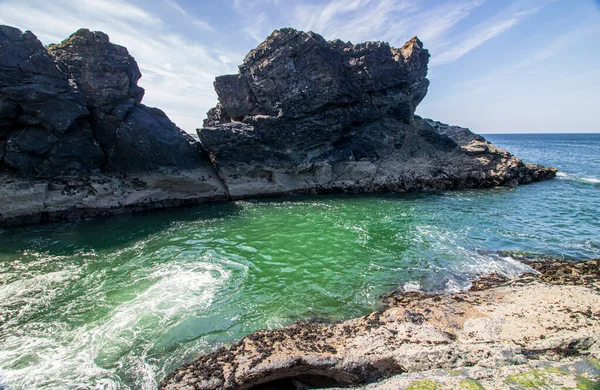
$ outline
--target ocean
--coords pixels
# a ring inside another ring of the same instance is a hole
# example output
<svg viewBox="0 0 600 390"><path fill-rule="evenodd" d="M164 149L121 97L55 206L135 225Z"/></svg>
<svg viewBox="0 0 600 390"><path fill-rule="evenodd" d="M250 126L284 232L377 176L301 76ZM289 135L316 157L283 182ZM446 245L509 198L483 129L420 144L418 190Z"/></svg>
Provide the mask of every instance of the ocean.
<svg viewBox="0 0 600 390"><path fill-rule="evenodd" d="M282 327L298 320L336 321L362 315L378 308L381 295L395 288L431 292L450 292L468 288L473 279L494 272L509 276L532 271L518 259L545 258L577 260L600 257L600 134L526 134L518 135L485 135L487 139L527 161L559 168L557 179L511 188L407 194L333 195L239 201L79 221L0 229L0 389L65 389L69 388L154 389L161 378L182 363L237 340L257 329Z"/></svg>

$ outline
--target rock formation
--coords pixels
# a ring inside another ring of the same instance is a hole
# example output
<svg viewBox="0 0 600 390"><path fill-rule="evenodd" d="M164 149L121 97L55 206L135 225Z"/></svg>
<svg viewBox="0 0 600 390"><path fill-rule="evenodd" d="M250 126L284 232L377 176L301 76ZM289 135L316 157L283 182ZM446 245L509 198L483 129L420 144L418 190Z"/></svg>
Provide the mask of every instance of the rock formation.
<svg viewBox="0 0 600 390"><path fill-rule="evenodd" d="M527 274L513 280L492 276L476 282L471 290L450 295L430 295L418 293L394 293L386 299L387 308L363 317L336 324L298 323L284 329L258 331L232 346L220 349L182 366L162 381L160 389L244 389L311 388L360 386L390 378L386 381L367 387L375 389L425 389L458 388L472 389L561 388L597 388L600 378L600 282L597 262L543 262L529 263L540 274Z"/></svg>
<svg viewBox="0 0 600 390"><path fill-rule="evenodd" d="M554 176L554 171L539 166L527 165L507 152L497 148L466 129L444 125L414 115L415 108L425 96L429 82L426 77L429 54L415 36L399 49L382 42L370 42L354 45L337 40L328 42L318 34L287 29L275 32L247 55L237 74L218 77L214 84L220 103L210 111L199 136L233 198L287 193L345 191L358 192L472 188L525 183Z"/></svg>
<svg viewBox="0 0 600 390"><path fill-rule="evenodd" d="M0 25L0 222L29 222L74 216L103 214L225 198L225 190L210 162L199 148L199 144L172 123L162 111L141 105L144 90L136 84L141 75L136 62L124 47L110 43L107 34L81 29L61 43L45 48L32 33Z"/></svg>
<svg viewBox="0 0 600 390"><path fill-rule="evenodd" d="M198 143L172 123L162 111L141 105L144 90L137 85L142 73L126 48L111 43L104 33L81 29L60 44L44 47L32 33L0 25L0 224L44 221L256 196L310 192L348 191L353 192L400 191L510 186L553 177L555 169L527 164L467 130L414 116L415 108L425 96L429 82L426 78L429 55L416 36L399 49L378 41L354 45L340 41L327 42L318 34L285 29L276 31L246 57L238 75L219 76L214 84L220 101L209 113Z"/></svg>

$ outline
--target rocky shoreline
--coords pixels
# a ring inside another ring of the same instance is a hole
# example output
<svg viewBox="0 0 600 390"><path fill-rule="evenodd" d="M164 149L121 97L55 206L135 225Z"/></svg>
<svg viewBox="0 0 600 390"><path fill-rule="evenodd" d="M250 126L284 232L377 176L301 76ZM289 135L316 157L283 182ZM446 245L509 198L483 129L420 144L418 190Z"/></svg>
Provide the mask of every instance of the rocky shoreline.
<svg viewBox="0 0 600 390"><path fill-rule="evenodd" d="M580 262L541 261L527 262L533 271L512 280L494 275L476 281L470 290L453 294L439 295L395 292L384 298L386 308L363 317L335 324L298 323L280 330L265 330L256 332L232 346L220 349L182 366L162 381L160 389L257 389L367 386L373 389L511 388L516 389L532 387L594 389L600 381L600 259Z"/></svg>
<svg viewBox="0 0 600 390"><path fill-rule="evenodd" d="M107 34L81 29L59 44L44 47L32 32L0 25L0 225L43 222L261 196L335 192L397 192L514 186L555 177L556 169L526 163L466 129L415 116L415 108L425 96L430 81L426 78L429 54L416 36L399 49L382 42L369 42L355 45L338 40L327 41L317 34L287 28L276 31L246 57L238 75L219 76L214 84L220 101L199 131L199 142L178 128L161 110L142 105L144 90L136 84L141 76L137 63L124 47L111 43Z"/></svg>

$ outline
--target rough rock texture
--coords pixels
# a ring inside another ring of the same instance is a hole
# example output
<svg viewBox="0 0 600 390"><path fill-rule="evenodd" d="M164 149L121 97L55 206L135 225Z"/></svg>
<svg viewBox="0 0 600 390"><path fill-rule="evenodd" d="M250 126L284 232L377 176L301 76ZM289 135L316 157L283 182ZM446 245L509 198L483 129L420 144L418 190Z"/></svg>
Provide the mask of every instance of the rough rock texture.
<svg viewBox="0 0 600 390"><path fill-rule="evenodd" d="M198 143L172 123L162 111L142 105L143 89L136 84L141 74L135 61L125 48L111 43L105 34L82 29L61 43L45 48L32 33L0 25L0 223L19 223L122 212L226 198L226 192L212 165Z"/></svg>
<svg viewBox="0 0 600 390"><path fill-rule="evenodd" d="M430 295L415 293L395 293L386 299L390 307L364 317L330 325L299 323L281 330L259 331L228 348L224 348L184 365L164 379L160 387L164 389L197 389L342 387L362 385L400 375L371 387L383 389L400 388L414 389L463 388L470 389L495 388L517 389L532 383L558 385L570 388L592 384L597 387L600 379L600 274L598 260L577 263L569 262L540 262L528 264L542 274L528 274L513 280L492 276L476 283L470 291L447 295Z"/></svg>
<svg viewBox="0 0 600 390"><path fill-rule="evenodd" d="M370 42L354 45L337 40L328 43L318 34L283 28L275 32L247 55L237 74L218 77L214 84L220 103L210 111L199 136L233 198L284 193L343 191L363 192L378 191L401 191L514 185L552 177L556 170L526 164L466 129L452 127L414 116L415 108L425 96L429 82L426 77L429 54L415 36L398 50L382 42Z"/></svg>
<svg viewBox="0 0 600 390"><path fill-rule="evenodd" d="M285 28L274 33L246 57L239 74L218 77L215 84L220 103L211 110L199 134L202 144L180 130L162 111L140 104L145 90L136 85L142 74L126 48L111 43L107 34L81 29L63 42L45 48L32 33L0 25L0 225L110 214L208 201L288 193L347 191L358 192L469 188L514 185L554 177L555 169L526 164L464 128L454 127L414 116L415 108L425 96L429 82L426 77L429 55L416 36L399 49L378 41L355 45L339 41L328 42L318 35Z"/></svg>

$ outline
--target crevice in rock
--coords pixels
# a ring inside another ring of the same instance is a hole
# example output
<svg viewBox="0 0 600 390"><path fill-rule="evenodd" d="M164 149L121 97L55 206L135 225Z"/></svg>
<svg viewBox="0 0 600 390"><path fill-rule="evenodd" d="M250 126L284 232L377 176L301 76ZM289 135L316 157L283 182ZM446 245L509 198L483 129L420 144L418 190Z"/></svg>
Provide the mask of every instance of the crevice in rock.
<svg viewBox="0 0 600 390"><path fill-rule="evenodd" d="M265 108L260 101L259 101L254 92L252 89L251 84L243 74L242 74L238 77L242 77L247 86L249 92L256 104L260 106L264 114L265 115L269 115L269 114Z"/></svg>
<svg viewBox="0 0 600 390"><path fill-rule="evenodd" d="M6 154L7 150L7 140L5 139L0 139L0 169L4 168L4 158Z"/></svg>
<svg viewBox="0 0 600 390"><path fill-rule="evenodd" d="M335 373L323 370L318 370L318 372L309 371L301 374L287 376L261 383L257 385L244 388L251 390L280 390L295 389L300 390L318 388L348 387L357 384L355 383L349 383L335 377Z"/></svg>
<svg viewBox="0 0 600 390"><path fill-rule="evenodd" d="M104 160L101 164L99 168L101 173L105 173L105 168L109 161L109 154L100 141L97 135L97 131L95 123L95 119L92 114L92 110L89 106L87 110L91 112L87 119L91 130L92 136L100 149L104 155Z"/></svg>

